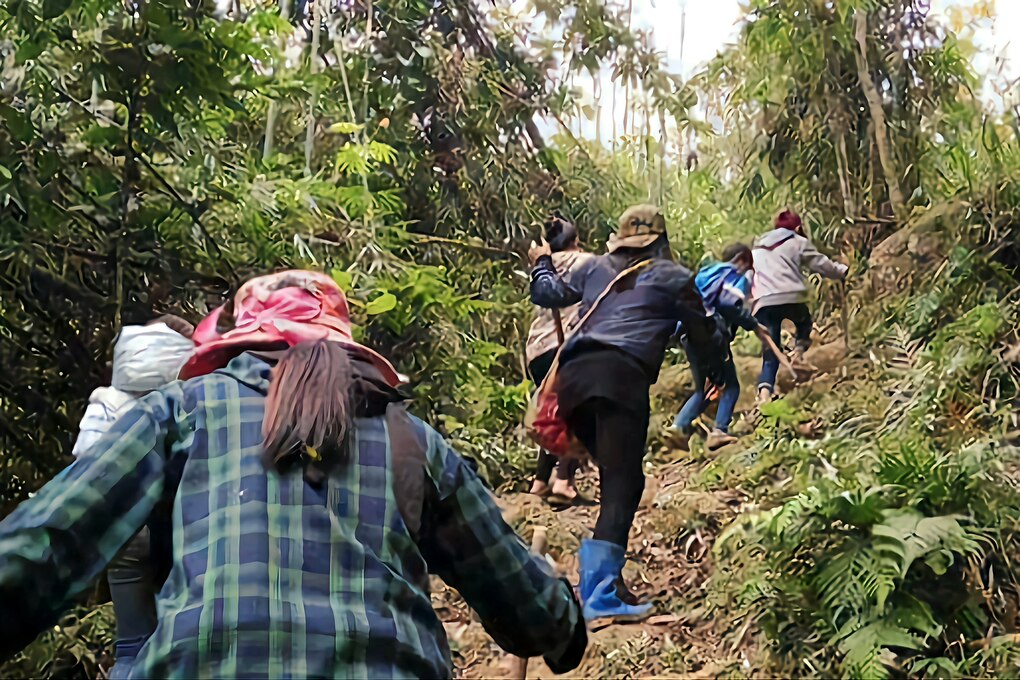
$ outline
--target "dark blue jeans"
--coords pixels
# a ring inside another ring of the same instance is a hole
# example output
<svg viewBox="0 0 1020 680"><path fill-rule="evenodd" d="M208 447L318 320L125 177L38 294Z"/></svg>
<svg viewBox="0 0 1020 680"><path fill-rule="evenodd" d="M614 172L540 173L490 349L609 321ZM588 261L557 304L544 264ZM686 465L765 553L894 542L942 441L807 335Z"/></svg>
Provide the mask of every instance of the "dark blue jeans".
<svg viewBox="0 0 1020 680"><path fill-rule="evenodd" d="M739 397L740 389L736 368L732 356L723 363L722 379L723 383L723 391L720 397L715 422L715 427L722 432L727 432ZM699 368L697 363L692 361L691 366L694 382L695 391L682 408L675 420L674 427L678 429L684 429L690 427L694 420L704 412L708 405L705 392L705 385L707 377Z"/></svg>
<svg viewBox="0 0 1020 680"><path fill-rule="evenodd" d="M109 565L108 582L115 612L117 639L115 649L115 665L111 672L111 678L126 677L138 653L155 629L157 623L155 590L150 549L150 535L147 526L134 536Z"/></svg>
<svg viewBox="0 0 1020 680"><path fill-rule="evenodd" d="M795 339L798 349L805 351L811 346L812 317L806 303L796 303L763 307L755 315L758 322L767 329L772 339L778 347L782 347L781 335L783 320L791 320L795 327ZM774 390L776 379L780 365L779 358L769 349L763 347L763 362L757 388L767 387L770 391Z"/></svg>

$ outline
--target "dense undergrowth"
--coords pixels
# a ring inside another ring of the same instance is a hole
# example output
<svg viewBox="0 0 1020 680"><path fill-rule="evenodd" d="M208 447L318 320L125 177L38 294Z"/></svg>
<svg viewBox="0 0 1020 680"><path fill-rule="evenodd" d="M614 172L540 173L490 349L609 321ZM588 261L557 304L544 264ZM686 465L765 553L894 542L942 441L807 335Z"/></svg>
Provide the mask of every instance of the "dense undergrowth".
<svg viewBox="0 0 1020 680"><path fill-rule="evenodd" d="M316 29L307 4L288 5L285 21L275 3L238 1L227 15L204 3L152 0L135 15L113 0L79 3L21 0L0 8L0 364L0 515L64 466L89 389L103 383L110 344L119 326L165 311L202 315L249 274L287 266L324 268L348 289L360 334L413 378L417 409L478 463L495 488L522 483L531 454L519 426L529 389L522 355L529 317L523 252L546 212L560 209L578 222L588 248L600 250L617 214L632 201L661 201L678 258L692 266L727 242L764 231L776 210L790 203L802 212L817 243L851 263L849 294L817 281L813 303L826 342L840 334L839 308L848 309L850 349L833 372L769 406L747 449L706 463L696 479L703 490L742 493L745 513L725 528L693 508L673 520L715 534L711 613L758 637L753 667L768 675L949 677L1016 674L1020 590L1014 570L1020 509L1016 439L1020 349L1016 231L1020 202L1020 130L1012 113L990 110L970 92L978 82L966 65L971 46L912 2L897 0L751 2L741 38L687 83L667 72L647 37L627 30L623 6L591 0L528 5L535 26L507 11L486 16L471 2L329 3ZM95 594L0 672L2 676L94 677L108 660L113 617ZM573 121L599 108L568 85L602 66L616 70L632 125L611 142L575 139ZM563 120L562 134L544 141L529 122L540 112ZM882 124L862 83L862 71L881 86ZM635 670L622 652L604 672L622 675ZM657 403L659 422L675 411L677 395ZM654 650L681 670L682 648ZM552 40L519 41L533 30L551 31ZM864 16L865 45L856 41L857 16ZM664 135L650 133L655 119L668 120ZM755 352L754 340L742 338L741 353ZM698 135L697 155L684 141Z"/></svg>
<svg viewBox="0 0 1020 680"><path fill-rule="evenodd" d="M716 599L721 616L749 616L763 634L770 667L798 676L839 675L866 678L900 675L915 677L961 677L1015 674L1020 660L1014 637L1020 593L1014 564L1020 552L1020 451L1013 446L1020 370L1006 355L1017 324L1018 306L1003 281L972 268L961 274L958 248L933 273L893 300L872 303L883 308L885 317L874 328L854 327L868 343L849 355L843 376L835 376L770 405L753 447L713 463L701 475L706 488L739 488L752 499L751 509L723 531L714 547L717 563ZM808 418L821 419L824 435L806 440L794 427ZM913 326L902 311L925 306L932 295L940 303ZM954 283L952 293L942 289L947 277Z"/></svg>

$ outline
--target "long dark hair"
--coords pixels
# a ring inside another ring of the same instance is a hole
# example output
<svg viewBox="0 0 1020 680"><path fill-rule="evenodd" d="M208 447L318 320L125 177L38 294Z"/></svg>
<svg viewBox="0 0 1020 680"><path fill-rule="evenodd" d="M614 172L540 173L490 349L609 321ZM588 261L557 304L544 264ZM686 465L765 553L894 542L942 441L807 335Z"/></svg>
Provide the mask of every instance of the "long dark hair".
<svg viewBox="0 0 1020 680"><path fill-rule="evenodd" d="M573 224L558 213L554 213L546 221L543 226L543 234L545 239L549 244L552 252L561 252L573 246L576 242L578 238L578 233L576 228Z"/></svg>
<svg viewBox="0 0 1020 680"><path fill-rule="evenodd" d="M266 400L263 427L263 463L267 469L279 468L293 454L305 455L316 468L346 462L349 450L347 439L353 420L351 398L353 371L347 349L338 343L319 340L297 344L285 352L274 368Z"/></svg>
<svg viewBox="0 0 1020 680"><path fill-rule="evenodd" d="M731 262L738 259L749 264L753 263L753 257L752 250L746 245L740 242L736 242L729 245L722 251L721 262Z"/></svg>

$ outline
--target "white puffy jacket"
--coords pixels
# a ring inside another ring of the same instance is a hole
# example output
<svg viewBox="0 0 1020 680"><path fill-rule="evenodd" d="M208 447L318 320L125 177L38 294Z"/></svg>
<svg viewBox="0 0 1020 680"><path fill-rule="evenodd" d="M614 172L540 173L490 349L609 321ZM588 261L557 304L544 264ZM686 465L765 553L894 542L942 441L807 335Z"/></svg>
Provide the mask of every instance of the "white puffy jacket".
<svg viewBox="0 0 1020 680"><path fill-rule="evenodd" d="M752 294L754 301L753 312L765 307L787 304L808 302L808 290L802 270L807 269L830 279L843 279L848 271L846 265L834 262L817 250L810 240L789 229L778 228L758 238L753 246L754 271Z"/></svg>
<svg viewBox="0 0 1020 680"><path fill-rule="evenodd" d="M76 458L95 443L138 398L175 380L181 368L194 349L193 342L162 323L143 326L130 326L123 328L114 348L112 386L94 389L80 425L80 431L72 452Z"/></svg>

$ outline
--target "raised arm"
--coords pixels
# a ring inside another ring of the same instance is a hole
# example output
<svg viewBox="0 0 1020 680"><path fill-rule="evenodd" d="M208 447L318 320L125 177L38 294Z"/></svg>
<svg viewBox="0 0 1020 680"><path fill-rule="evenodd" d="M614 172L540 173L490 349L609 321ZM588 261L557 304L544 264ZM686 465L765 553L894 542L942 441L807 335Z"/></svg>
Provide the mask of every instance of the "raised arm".
<svg viewBox="0 0 1020 680"><path fill-rule="evenodd" d="M162 453L171 411L168 400L157 392L126 413L78 459L0 523L0 612L0 660L16 653L59 618L100 573L121 548L144 525L164 489L165 458Z"/></svg>
<svg viewBox="0 0 1020 680"><path fill-rule="evenodd" d="M551 256L543 255L538 258L532 271L530 289L531 301L538 306L549 308L563 308L579 303L582 298L582 290L574 287L562 279L556 271Z"/></svg>
<svg viewBox="0 0 1020 680"><path fill-rule="evenodd" d="M426 507L420 546L431 571L458 590L479 616L485 629L503 650L522 657L543 656L552 672L561 673L577 668L587 644L587 634L581 609L569 584L557 578L544 560L531 554L520 537L506 524L491 495L467 464L433 431L429 430L429 474L435 485L435 497Z"/></svg>
<svg viewBox="0 0 1020 680"><path fill-rule="evenodd" d="M846 277L848 269L846 265L833 261L818 250L811 241L807 241L801 255L801 261L809 270L829 279L840 280Z"/></svg>

